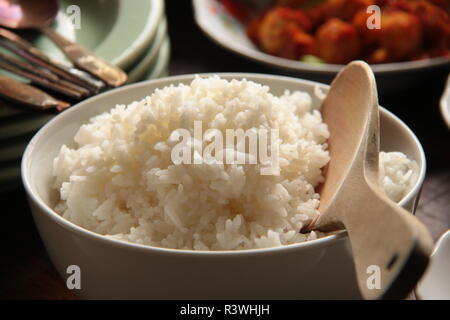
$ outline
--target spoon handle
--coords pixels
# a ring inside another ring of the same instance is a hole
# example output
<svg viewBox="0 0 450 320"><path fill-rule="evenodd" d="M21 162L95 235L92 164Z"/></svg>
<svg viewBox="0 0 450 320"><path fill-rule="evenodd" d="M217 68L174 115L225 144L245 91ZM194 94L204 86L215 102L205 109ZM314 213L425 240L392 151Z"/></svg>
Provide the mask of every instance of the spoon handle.
<svg viewBox="0 0 450 320"><path fill-rule="evenodd" d="M40 29L43 33L51 39L76 66L91 73L104 81L110 85L115 87L124 84L127 80L127 76L125 72L118 68L95 56L90 52L76 43L72 42L49 27L45 27Z"/></svg>
<svg viewBox="0 0 450 320"><path fill-rule="evenodd" d="M44 92L38 89L21 82L0 75L0 96L17 103L23 105L31 107L42 110L46 110L52 108L56 108L59 112L70 106L70 104L56 99Z"/></svg>
<svg viewBox="0 0 450 320"><path fill-rule="evenodd" d="M348 233L351 242L359 286L364 297L370 299L380 298L387 299L400 299L406 297L413 289L427 267L433 244L428 231L422 223L413 215L388 198L380 188L376 190L368 185L357 187L368 189L358 195L351 194L341 199L351 199L346 206L340 205L341 210L338 214ZM357 205L364 202L365 206ZM347 188L350 192L353 188Z"/></svg>

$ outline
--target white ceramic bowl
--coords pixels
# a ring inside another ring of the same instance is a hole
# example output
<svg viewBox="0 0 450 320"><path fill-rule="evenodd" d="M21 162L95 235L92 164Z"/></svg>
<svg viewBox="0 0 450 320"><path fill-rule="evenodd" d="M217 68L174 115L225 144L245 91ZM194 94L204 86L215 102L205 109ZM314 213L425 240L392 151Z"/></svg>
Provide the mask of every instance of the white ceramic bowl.
<svg viewBox="0 0 450 320"><path fill-rule="evenodd" d="M280 70L287 74L326 83L330 83L335 76L345 65L307 63L275 56L267 54L258 49L246 35L245 28L242 24L227 12L219 0L193 0L195 19L198 25L208 37L224 48L234 53L270 67ZM375 74L380 93L390 93L395 91L400 88L405 88L423 78L430 75L439 68L450 68L450 59L443 57L427 59L415 61L370 65ZM254 1L252 2L262 8L269 6L271 1L261 1L261 3Z"/></svg>
<svg viewBox="0 0 450 320"><path fill-rule="evenodd" d="M89 118L107 110L117 104L127 104L132 101L141 99L155 90L171 84L189 83L195 75L187 75L159 79L131 85L110 91L87 100L57 116L43 127L31 141L24 154L22 164L22 177L36 224L50 256L64 280L69 276L66 272L69 265L78 265L81 269L81 288L78 292L81 298L191 299L284 299L359 298L349 241L345 233L325 237L319 240L275 248L239 251L203 252L150 247L113 240L81 228L64 219L52 210L58 198L57 192L52 189L52 161L63 144L73 145L73 138L80 125L87 122ZM387 110L381 108L381 146L384 151L402 151L417 162L420 168L419 178L414 187L400 203L405 208L413 212L415 207L425 175L425 157L419 141L407 126ZM281 94L285 89L307 91L313 98L313 102L317 107L321 101L313 95L315 86L319 86L325 90L328 86L309 81L277 76L252 74L218 74L226 79L245 78L271 86L273 94Z"/></svg>

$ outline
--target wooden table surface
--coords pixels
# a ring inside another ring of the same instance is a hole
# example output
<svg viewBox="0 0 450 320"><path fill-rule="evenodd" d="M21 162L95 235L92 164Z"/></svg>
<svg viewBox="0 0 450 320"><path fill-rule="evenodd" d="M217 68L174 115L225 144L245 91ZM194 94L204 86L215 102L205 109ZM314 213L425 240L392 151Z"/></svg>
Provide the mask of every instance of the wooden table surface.
<svg viewBox="0 0 450 320"><path fill-rule="evenodd" d="M404 121L416 134L424 147L428 163L428 171L416 215L427 225L435 241L445 231L450 228L450 132L445 126L439 114L438 102L443 89L446 76L450 70L438 70L434 76L425 80L419 85L407 88L393 95L380 95L380 104L392 111ZM35 227L25 196L23 189L18 189L1 195L1 207L0 211L3 216L1 237L0 276L0 299L76 299L75 295L67 289L49 259ZM211 42L197 27L193 21L190 1L167 1L166 5L172 48L170 75L209 72L244 72L279 73L234 55Z"/></svg>

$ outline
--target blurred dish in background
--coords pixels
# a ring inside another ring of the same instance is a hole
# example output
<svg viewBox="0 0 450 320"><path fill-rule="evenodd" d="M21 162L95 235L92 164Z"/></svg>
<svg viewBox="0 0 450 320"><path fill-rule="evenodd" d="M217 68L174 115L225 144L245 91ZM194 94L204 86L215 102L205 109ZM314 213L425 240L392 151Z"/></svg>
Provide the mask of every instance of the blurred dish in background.
<svg viewBox="0 0 450 320"><path fill-rule="evenodd" d="M318 63L346 64L354 60L361 59L373 64L409 61L439 57L449 57L450 41L450 19L448 6L450 1L444 0L440 4L430 0L325 0L307 8L301 7L312 1L298 0L276 0L270 8L252 18L243 19L248 36L259 49L269 54L289 59ZM379 15L369 7L374 5L381 11ZM231 0L221 0L231 6L237 3ZM247 16L244 11L242 15Z"/></svg>
<svg viewBox="0 0 450 320"><path fill-rule="evenodd" d="M261 51L249 37L247 33L247 26L242 21L256 16L263 10L269 8L272 1L265 1L256 6L254 13L251 9L255 1L246 1L241 3L250 4L245 14L235 9L230 9L230 3L236 2L221 0L193 0L196 22L209 37L225 48L233 52L256 61L270 67L273 67L286 74L300 76L304 78L325 82L331 81L343 65L337 63L341 61L330 63L317 63L318 59L313 55L309 54L304 57L307 62L295 60L269 54ZM388 93L407 86L431 74L438 69L450 67L450 60L448 56L438 56L412 61L381 63L371 65L377 79L378 88L381 93ZM345 46L338 40L341 55L352 46L359 47L349 40ZM310 35L300 34L297 39L300 43L305 44L312 40ZM330 29L343 29L343 23L339 20L332 20ZM283 37L271 34L268 43L281 41ZM325 40L329 38L331 32L324 30L321 35ZM295 19L302 21L306 25L302 18L295 15ZM269 32L274 32L274 28L268 28ZM328 40L323 43L331 45ZM291 53L298 49L292 49ZM284 49L289 49L286 45ZM329 52L327 48L323 50Z"/></svg>

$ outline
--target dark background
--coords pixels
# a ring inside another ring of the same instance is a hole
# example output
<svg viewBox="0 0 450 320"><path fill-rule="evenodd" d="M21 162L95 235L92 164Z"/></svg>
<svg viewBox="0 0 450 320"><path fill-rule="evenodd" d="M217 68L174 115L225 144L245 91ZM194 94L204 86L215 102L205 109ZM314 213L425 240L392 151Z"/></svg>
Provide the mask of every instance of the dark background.
<svg viewBox="0 0 450 320"><path fill-rule="evenodd" d="M443 232L450 228L450 131L444 124L439 112L439 102L449 70L447 68L439 70L431 77L426 79L421 83L390 95L380 95L380 104L395 113L415 132L424 147L428 163L428 172L416 214L428 227L434 239L438 238ZM72 299L76 298L72 291L67 290L48 257L36 229L22 188L0 195L0 213L2 217L0 241L0 299ZM199 29L194 22L190 0L176 1L166 1L166 12L168 19L172 50L170 69L170 75L209 72L234 72L281 73L232 54L211 42Z"/></svg>

